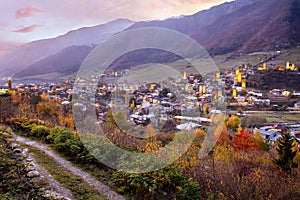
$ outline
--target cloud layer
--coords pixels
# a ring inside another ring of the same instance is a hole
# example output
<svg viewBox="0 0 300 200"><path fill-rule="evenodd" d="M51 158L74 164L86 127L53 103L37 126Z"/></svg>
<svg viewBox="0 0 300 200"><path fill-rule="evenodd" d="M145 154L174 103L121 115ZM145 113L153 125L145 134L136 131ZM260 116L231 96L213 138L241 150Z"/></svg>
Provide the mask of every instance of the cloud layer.
<svg viewBox="0 0 300 200"><path fill-rule="evenodd" d="M15 30L13 30L13 32L22 33L26 33L34 31L34 30L40 26L41 25L33 25L19 29Z"/></svg>
<svg viewBox="0 0 300 200"><path fill-rule="evenodd" d="M27 17L31 17L35 15L35 13L43 11L31 5L28 6L17 10L16 9L15 16L17 19Z"/></svg>

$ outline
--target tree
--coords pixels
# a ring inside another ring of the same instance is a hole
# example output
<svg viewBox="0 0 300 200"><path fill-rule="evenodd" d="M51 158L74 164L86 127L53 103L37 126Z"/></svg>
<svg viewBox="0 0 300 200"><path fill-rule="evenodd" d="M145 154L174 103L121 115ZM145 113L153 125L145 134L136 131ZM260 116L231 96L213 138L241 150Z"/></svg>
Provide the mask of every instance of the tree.
<svg viewBox="0 0 300 200"><path fill-rule="evenodd" d="M218 136L218 140L217 143L221 145L226 145L230 144L231 140L230 142L230 134L227 129L226 126L224 126L221 132L219 138Z"/></svg>
<svg viewBox="0 0 300 200"><path fill-rule="evenodd" d="M248 131L244 130L240 130L238 134L234 137L233 146L234 149L239 151L242 150L260 150L261 148L255 141L252 135L250 135Z"/></svg>
<svg viewBox="0 0 300 200"><path fill-rule="evenodd" d="M41 102L37 104L37 110L38 114L44 117L49 117L51 118L52 116L56 115L57 109L57 105L53 102Z"/></svg>
<svg viewBox="0 0 300 200"><path fill-rule="evenodd" d="M268 151L270 150L270 146L269 145L266 141L264 141L260 133L256 130L254 132L254 138L256 143L260 146L263 151Z"/></svg>
<svg viewBox="0 0 300 200"><path fill-rule="evenodd" d="M48 100L49 96L49 94L45 92L43 92L40 96L42 101L44 101Z"/></svg>
<svg viewBox="0 0 300 200"><path fill-rule="evenodd" d="M166 88L162 89L162 90L159 94L159 96L160 98L165 97L167 97L167 94L170 93L170 89L169 88Z"/></svg>
<svg viewBox="0 0 300 200"><path fill-rule="evenodd" d="M118 124L116 122L114 118L114 115L112 110L108 110L106 114L106 123L109 128L112 129L118 128Z"/></svg>
<svg viewBox="0 0 300 200"><path fill-rule="evenodd" d="M278 167L284 171L289 172L294 168L298 168L298 164L294 162L294 158L296 155L297 151L294 150L295 146L294 140L292 136L288 133L284 134L282 134L282 139L281 137L278 141L278 145L276 149L279 155L279 157L278 158L273 160L273 163Z"/></svg>
<svg viewBox="0 0 300 200"><path fill-rule="evenodd" d="M57 119L59 111L58 103L54 100L51 101L47 102L39 102L37 105L36 110L40 119L42 119L48 122L53 125L54 124L59 121Z"/></svg>
<svg viewBox="0 0 300 200"><path fill-rule="evenodd" d="M229 118L227 118L225 119L225 123L228 129L231 129L232 131L236 131L237 129L240 125L240 120L237 116L233 116Z"/></svg>
<svg viewBox="0 0 300 200"><path fill-rule="evenodd" d="M207 116L209 112L210 107L209 104L205 104L203 108L203 112L204 116Z"/></svg>

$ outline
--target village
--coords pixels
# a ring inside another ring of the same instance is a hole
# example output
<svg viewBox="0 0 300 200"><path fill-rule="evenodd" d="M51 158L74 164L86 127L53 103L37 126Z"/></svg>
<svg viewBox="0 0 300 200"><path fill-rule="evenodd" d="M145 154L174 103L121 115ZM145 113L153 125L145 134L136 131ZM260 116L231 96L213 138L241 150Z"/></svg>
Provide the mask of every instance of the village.
<svg viewBox="0 0 300 200"><path fill-rule="evenodd" d="M111 109L115 112L122 110L128 117L128 121L135 125L144 127L151 123L158 129L165 131L200 129L206 130L210 126L212 116L222 113L229 116L236 116L245 121L255 115L279 115L283 114L296 115L300 113L300 87L295 82L300 81L299 67L287 62L285 67L269 65L264 62L257 66L245 65L235 67L228 71L217 71L209 78L205 78L200 74L189 74L185 71L182 77L175 80L169 80L159 83L151 82L144 84L106 83L104 78L117 79L123 76L125 72L114 72L98 75L94 75L89 79L95 81L100 80L96 87L84 88L76 95L83 97L94 91L95 97L82 102L76 102L72 104L73 86L76 80L67 80L60 84L49 83L45 84L23 84L13 85L12 80L7 78L7 84L0 86L0 99L10 98L15 102L23 96L30 96L32 101L39 101L39 96L47 94L47 99L59 101L63 110L72 110L72 106L84 111L89 104L95 107L98 124L105 123L106 112ZM284 121L278 122L268 122L255 124L250 122L245 126L252 132L258 131L262 137L269 145L274 146L275 141L281 137L282 130L288 129L300 146L300 120ZM77 83L85 85L88 81L77 77ZM2 118L8 111L2 108L1 114ZM267 73L270 80L264 77ZM282 79L283 75L287 77ZM276 79L276 83L272 82Z"/></svg>

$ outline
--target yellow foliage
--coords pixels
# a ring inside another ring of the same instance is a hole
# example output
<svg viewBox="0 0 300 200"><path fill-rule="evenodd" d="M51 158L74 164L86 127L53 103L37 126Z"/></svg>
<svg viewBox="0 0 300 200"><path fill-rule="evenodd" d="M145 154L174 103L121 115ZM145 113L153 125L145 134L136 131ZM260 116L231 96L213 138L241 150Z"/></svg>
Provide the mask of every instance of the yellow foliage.
<svg viewBox="0 0 300 200"><path fill-rule="evenodd" d="M61 125L68 128L72 130L74 130L74 124L73 115L71 114L69 114L66 116L59 114L58 118L59 120L60 125Z"/></svg>
<svg viewBox="0 0 300 200"><path fill-rule="evenodd" d="M225 121L227 128L228 128L235 131L239 131L240 130L236 130L240 127L240 121L238 117L237 116L233 116L229 118L227 117L226 116Z"/></svg>
<svg viewBox="0 0 300 200"><path fill-rule="evenodd" d="M219 145L215 147L214 152L214 158L217 160L224 161L224 162L229 164L233 162L236 158L237 156L237 152L231 147L233 146L227 145Z"/></svg>
<svg viewBox="0 0 300 200"><path fill-rule="evenodd" d="M206 136L206 132L200 129L196 129L196 135L198 136L205 137Z"/></svg>
<svg viewBox="0 0 300 200"><path fill-rule="evenodd" d="M49 102L39 102L37 105L37 112L40 116L45 117L50 117L48 118L55 117L57 115L58 109L58 105L55 101L51 101Z"/></svg>
<svg viewBox="0 0 300 200"><path fill-rule="evenodd" d="M293 147L292 150L293 152L298 151L298 144L296 140L293 140L293 145L292 143Z"/></svg>
<svg viewBox="0 0 300 200"><path fill-rule="evenodd" d="M43 92L40 96L42 101L46 101L49 97L49 94L45 92Z"/></svg>
<svg viewBox="0 0 300 200"><path fill-rule="evenodd" d="M19 103L17 114L18 118L22 118L24 117L28 118L32 117L30 116L32 113L30 105L25 103L21 103L20 105Z"/></svg>
<svg viewBox="0 0 300 200"><path fill-rule="evenodd" d="M14 90L10 90L9 93L11 96L11 101L14 102L20 102L21 98L19 97L21 97L19 93L15 93L17 92Z"/></svg>

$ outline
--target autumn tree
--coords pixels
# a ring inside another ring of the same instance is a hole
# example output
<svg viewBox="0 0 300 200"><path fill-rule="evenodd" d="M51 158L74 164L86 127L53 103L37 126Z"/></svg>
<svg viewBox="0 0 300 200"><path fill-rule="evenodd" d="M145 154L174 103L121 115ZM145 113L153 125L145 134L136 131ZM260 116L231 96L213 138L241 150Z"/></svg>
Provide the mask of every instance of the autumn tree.
<svg viewBox="0 0 300 200"><path fill-rule="evenodd" d="M222 145L226 145L231 143L230 133L228 131L226 127L227 126L224 126L221 132L219 137L218 138L217 144Z"/></svg>
<svg viewBox="0 0 300 200"><path fill-rule="evenodd" d="M66 114L68 115L64 115L61 113L60 112L58 117L60 125L61 125L72 130L74 130L74 121L72 113Z"/></svg>
<svg viewBox="0 0 300 200"><path fill-rule="evenodd" d="M18 106L17 115L18 118L23 118L23 117L27 118L31 118L33 114L31 109L30 105L25 102L21 102Z"/></svg>
<svg viewBox="0 0 300 200"><path fill-rule="evenodd" d="M51 124L55 123L57 121L58 111L58 102L56 102L52 100L53 101L45 102L39 102L37 105L37 106L36 110L40 118L44 119L42 120L47 120Z"/></svg>
<svg viewBox="0 0 300 200"><path fill-rule="evenodd" d="M48 100L49 96L49 94L45 92L43 92L40 96L42 101L44 101Z"/></svg>
<svg viewBox="0 0 300 200"><path fill-rule="evenodd" d="M234 149L238 151L246 150L260 150L261 148L255 141L253 136L249 134L250 133L246 130L240 130L238 134L234 137L233 146Z"/></svg>
<svg viewBox="0 0 300 200"><path fill-rule="evenodd" d="M11 102L15 103L19 103L21 101L21 97L19 93L18 94L15 90L11 90L9 91L10 95Z"/></svg>
<svg viewBox="0 0 300 200"><path fill-rule="evenodd" d="M259 132L256 130L254 132L254 138L256 143L260 146L263 151L269 151L270 149L270 148L269 144L265 141L263 139Z"/></svg>
<svg viewBox="0 0 300 200"><path fill-rule="evenodd" d="M284 134L282 134L282 139L281 137L278 141L277 151L279 155L279 157L278 158L273 160L273 163L278 167L284 171L290 172L293 168L297 168L298 166L298 164L294 162L294 159L296 155L297 151L294 150L296 144L294 142L294 138L288 133Z"/></svg>
<svg viewBox="0 0 300 200"><path fill-rule="evenodd" d="M225 123L228 129L231 129L232 131L236 131L237 129L240 125L240 119L236 116L230 116L232 117L228 117L225 119Z"/></svg>
<svg viewBox="0 0 300 200"><path fill-rule="evenodd" d="M204 116L207 116L209 112L210 107L209 104L205 104L203 108L203 112Z"/></svg>

